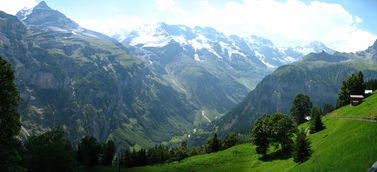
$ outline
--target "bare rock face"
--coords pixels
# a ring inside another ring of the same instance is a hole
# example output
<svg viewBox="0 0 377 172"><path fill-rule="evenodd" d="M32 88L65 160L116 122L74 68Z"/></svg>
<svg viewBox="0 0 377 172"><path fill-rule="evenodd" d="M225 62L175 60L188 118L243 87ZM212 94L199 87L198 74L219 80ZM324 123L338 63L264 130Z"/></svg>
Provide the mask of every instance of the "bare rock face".
<svg viewBox="0 0 377 172"><path fill-rule="evenodd" d="M54 27L66 29L74 29L79 27L79 25L58 11L52 9L43 1L41 1L38 5L31 9L26 9L19 12L15 15L19 18L22 19L23 22L29 26L48 27Z"/></svg>
<svg viewBox="0 0 377 172"><path fill-rule="evenodd" d="M82 137L87 135L94 136L104 143L111 136L120 146L130 146L137 144L144 146L152 146L163 141L168 141L175 136L181 136L193 128L195 107L188 101L187 97L172 87L162 78L158 76L143 62L138 58L131 56L123 46L115 40L102 34L82 28L61 13L48 7L44 1L32 9L22 11L17 14L19 18L0 12L0 56L11 63L16 72L16 83L23 100L19 108L24 129L30 135L43 132L52 127L63 126L67 132L67 136L76 145Z"/></svg>
<svg viewBox="0 0 377 172"><path fill-rule="evenodd" d="M44 89L57 89L59 85L59 80L56 79L53 74L45 72L38 72L34 74L33 75L31 78L32 84L36 86L37 87Z"/></svg>

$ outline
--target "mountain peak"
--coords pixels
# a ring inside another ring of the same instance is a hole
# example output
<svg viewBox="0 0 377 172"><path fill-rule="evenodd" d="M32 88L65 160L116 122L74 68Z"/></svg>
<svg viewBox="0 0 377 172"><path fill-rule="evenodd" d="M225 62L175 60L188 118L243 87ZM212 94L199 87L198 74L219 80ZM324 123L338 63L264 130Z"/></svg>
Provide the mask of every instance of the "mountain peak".
<svg viewBox="0 0 377 172"><path fill-rule="evenodd" d="M71 30L76 28L80 26L79 25L70 19L68 18L63 14L56 10L51 9L47 4L45 1L41 1L38 5L33 8L29 9L24 9L20 11L16 14L17 17L27 25L42 28L48 28L55 27L66 30Z"/></svg>
<svg viewBox="0 0 377 172"><path fill-rule="evenodd" d="M34 7L34 9L47 9L51 10L51 9L47 4L45 1L41 1L39 4Z"/></svg>
<svg viewBox="0 0 377 172"><path fill-rule="evenodd" d="M373 48L377 50L377 39L372 46Z"/></svg>
<svg viewBox="0 0 377 172"><path fill-rule="evenodd" d="M334 50L329 48L323 43L319 41L313 41L306 45L302 46L298 46L294 49L296 49L304 54L308 54L312 52L317 53L325 52L329 54L332 54L336 51Z"/></svg>

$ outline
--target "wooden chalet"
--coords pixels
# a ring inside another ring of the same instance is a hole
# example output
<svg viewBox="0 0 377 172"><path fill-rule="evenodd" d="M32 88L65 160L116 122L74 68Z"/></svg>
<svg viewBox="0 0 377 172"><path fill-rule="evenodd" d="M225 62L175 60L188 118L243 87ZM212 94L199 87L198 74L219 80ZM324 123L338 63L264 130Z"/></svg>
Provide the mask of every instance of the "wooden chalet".
<svg viewBox="0 0 377 172"><path fill-rule="evenodd" d="M353 106L359 105L359 104L363 102L361 101L365 98L364 97L363 95L350 95L350 105Z"/></svg>

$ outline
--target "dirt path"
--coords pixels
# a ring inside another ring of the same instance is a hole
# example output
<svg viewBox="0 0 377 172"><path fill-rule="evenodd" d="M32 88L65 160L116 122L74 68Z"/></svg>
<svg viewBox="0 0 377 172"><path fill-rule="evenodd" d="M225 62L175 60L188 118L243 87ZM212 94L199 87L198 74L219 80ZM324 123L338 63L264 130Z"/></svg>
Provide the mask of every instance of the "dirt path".
<svg viewBox="0 0 377 172"><path fill-rule="evenodd" d="M330 116L328 117L340 119L351 120L367 121L370 122L377 122L377 120L370 119L364 118L349 117L344 117L334 116Z"/></svg>

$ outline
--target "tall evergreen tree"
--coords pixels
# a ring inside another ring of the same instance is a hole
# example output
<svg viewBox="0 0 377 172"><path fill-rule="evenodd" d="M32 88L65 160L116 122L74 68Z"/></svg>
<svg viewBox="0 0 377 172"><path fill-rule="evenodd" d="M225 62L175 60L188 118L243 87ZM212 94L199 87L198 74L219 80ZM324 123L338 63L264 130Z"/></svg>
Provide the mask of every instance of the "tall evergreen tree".
<svg viewBox="0 0 377 172"><path fill-rule="evenodd" d="M215 152L219 151L221 149L221 145L220 140L217 136L216 132L213 139L212 147L212 151Z"/></svg>
<svg viewBox="0 0 377 172"><path fill-rule="evenodd" d="M128 168L133 167L133 160L132 162L133 151L132 153L128 147L124 152L123 155L123 157L119 157L119 156L116 158L124 158L119 160L122 160L124 164L124 167Z"/></svg>
<svg viewBox="0 0 377 172"><path fill-rule="evenodd" d="M354 74L350 75L343 83L338 93L337 105L335 106L338 108L342 106L347 105L350 103L350 95L364 95L365 86L363 77L363 73L361 71L357 73L359 74Z"/></svg>
<svg viewBox="0 0 377 172"><path fill-rule="evenodd" d="M297 94L294 99L293 104L292 102L291 113L292 117L294 118L297 124L300 124L306 121L305 118L305 117L310 115L311 109L313 105L308 96L301 94Z"/></svg>
<svg viewBox="0 0 377 172"><path fill-rule="evenodd" d="M103 152L102 163L103 165L108 166L112 165L112 161L114 157L116 151L116 147L114 142L111 140L110 140L105 144L104 144L103 148Z"/></svg>
<svg viewBox="0 0 377 172"><path fill-rule="evenodd" d="M206 147L205 149L207 153L216 152L220 150L221 148L221 142L219 138L218 139L217 134L214 134L214 137L212 137L207 140Z"/></svg>
<svg viewBox="0 0 377 172"><path fill-rule="evenodd" d="M237 145L239 141L239 137L237 133L229 133L231 134L227 134L223 140L222 143L224 144L222 145L223 149L226 149L236 145L236 143Z"/></svg>
<svg viewBox="0 0 377 172"><path fill-rule="evenodd" d="M322 130L324 127L323 122L322 124L321 116L322 114L320 109L316 107L313 107L311 114L310 127L310 131L311 133L315 133Z"/></svg>
<svg viewBox="0 0 377 172"><path fill-rule="evenodd" d="M101 153L101 145L96 139L96 138L89 136L85 136L87 137L82 138L79 145L78 146L77 155L77 159L81 164L89 167L93 167L97 165L98 165L100 153Z"/></svg>
<svg viewBox="0 0 377 172"><path fill-rule="evenodd" d="M143 148L139 151L138 150L137 157L137 163L135 163L139 166L147 165L148 163L148 159L146 150Z"/></svg>
<svg viewBox="0 0 377 172"><path fill-rule="evenodd" d="M307 138L305 131L302 129L298 131L297 135L294 149L293 154L293 158L295 162L299 162L300 163L304 162L310 158L311 153L310 142Z"/></svg>
<svg viewBox="0 0 377 172"><path fill-rule="evenodd" d="M179 145L180 151L179 160L181 160L189 156L189 152L188 148L187 141L183 141L180 146Z"/></svg>
<svg viewBox="0 0 377 172"><path fill-rule="evenodd" d="M13 82L15 78L14 72L10 65L4 60L0 57L0 158L1 156L0 165L0 169L3 171L16 171L20 168L17 164L20 159L17 148L18 142L15 138L19 133L21 128L20 117L16 109L20 100L19 93L16 88L15 84Z"/></svg>

